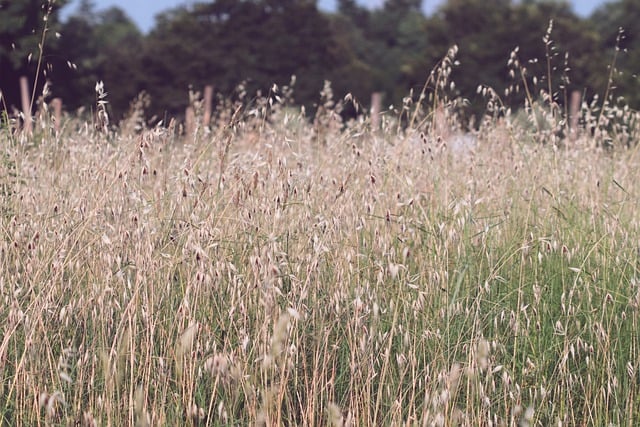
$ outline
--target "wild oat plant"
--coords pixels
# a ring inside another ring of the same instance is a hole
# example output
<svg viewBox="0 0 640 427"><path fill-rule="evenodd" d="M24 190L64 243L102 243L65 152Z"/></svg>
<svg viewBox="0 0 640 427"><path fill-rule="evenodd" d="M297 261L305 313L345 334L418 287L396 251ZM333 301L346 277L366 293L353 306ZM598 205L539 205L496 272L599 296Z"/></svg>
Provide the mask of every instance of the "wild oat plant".
<svg viewBox="0 0 640 427"><path fill-rule="evenodd" d="M430 88L426 87L417 103L408 98L401 112L382 116L382 129L372 129L369 117L345 122L327 84L313 124L300 111L282 105L285 90L274 87L266 99L223 101L209 127L198 123L186 136L175 125L148 127L124 123L116 133L102 117L98 126L68 117L57 132L43 114L32 138L2 129L2 206L0 220L0 425L78 425L89 426L212 425L401 426L634 425L640 417L640 209L640 160L636 144L628 144L639 129L627 124L624 143L610 144L618 136L587 126L597 107L585 106L580 128L560 136L548 132L561 122L532 126L495 109L473 134L460 134L454 103L439 97L432 110L421 105ZM612 123L637 123L637 113L608 106ZM432 81L438 86L453 61L449 59ZM500 105L494 91L480 87L495 105ZM544 109L530 105L529 115Z"/></svg>

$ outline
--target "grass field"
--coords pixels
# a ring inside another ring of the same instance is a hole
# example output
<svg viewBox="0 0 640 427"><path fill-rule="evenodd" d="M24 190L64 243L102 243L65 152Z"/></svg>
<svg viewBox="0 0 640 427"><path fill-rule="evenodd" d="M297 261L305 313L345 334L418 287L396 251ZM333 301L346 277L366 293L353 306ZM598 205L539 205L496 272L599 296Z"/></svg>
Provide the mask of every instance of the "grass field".
<svg viewBox="0 0 640 427"><path fill-rule="evenodd" d="M400 130L391 114L383 119L381 131L371 131L367 119L343 124L328 108L313 125L292 109L279 109L266 103L259 108L221 111L210 128L182 137L170 126L105 134L90 123L67 117L57 134L46 120L36 124L35 136L25 139L2 130L0 245L0 425L273 425L396 426L494 425L633 426L640 417L640 232L638 128L625 126L627 146L603 147L620 136L579 131L574 139L558 139L518 120L491 119L463 144L449 121L422 120Z"/></svg>

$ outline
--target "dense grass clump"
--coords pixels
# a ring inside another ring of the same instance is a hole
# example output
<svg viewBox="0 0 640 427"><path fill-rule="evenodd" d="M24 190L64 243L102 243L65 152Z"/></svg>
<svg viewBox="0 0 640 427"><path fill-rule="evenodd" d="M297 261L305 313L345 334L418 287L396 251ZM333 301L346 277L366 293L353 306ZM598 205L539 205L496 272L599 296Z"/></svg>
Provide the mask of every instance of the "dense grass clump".
<svg viewBox="0 0 640 427"><path fill-rule="evenodd" d="M296 111L269 101L221 106L212 124L181 135L173 126L148 129L125 124L119 132L67 117L58 133L45 120L30 138L4 129L0 134L2 145L0 271L0 424L17 425L337 425L630 425L640 417L639 374L640 301L638 183L640 167L633 125L615 134L615 116L596 132L585 125L561 136L552 125L542 127L502 114L489 118L474 134L460 134L450 104L429 115L407 113L404 125L392 115L382 117L382 129L372 129L369 117L343 124L329 93L313 124ZM590 108L585 109L582 124L588 124ZM628 110L618 117L635 118Z"/></svg>

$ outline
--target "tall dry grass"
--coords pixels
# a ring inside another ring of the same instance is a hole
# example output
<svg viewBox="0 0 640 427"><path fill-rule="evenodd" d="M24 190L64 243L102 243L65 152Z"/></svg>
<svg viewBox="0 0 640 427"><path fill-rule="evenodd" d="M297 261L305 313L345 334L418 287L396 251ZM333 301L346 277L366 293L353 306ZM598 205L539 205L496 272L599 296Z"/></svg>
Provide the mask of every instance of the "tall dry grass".
<svg viewBox="0 0 640 427"><path fill-rule="evenodd" d="M40 118L32 135L14 133L14 122L5 120L0 131L0 256L0 425L331 425L335 426L422 425L632 425L640 417L639 374L640 248L638 202L638 113L615 103L611 94L582 107L580 129L570 129L547 76L548 89L535 90L514 50L508 63L526 95L524 110L514 115L492 88L479 86L488 103L488 115L474 134L462 134L456 109L465 103L446 95L457 50L454 46L433 72L416 100L408 96L401 108L382 116L382 129L373 129L367 116L344 123L328 83L321 92L321 106L312 124L302 112L286 106L292 89L274 87L266 97L247 102L241 87L238 102L222 101L213 124L186 135L173 123L147 128L141 110L149 101L141 95L129 120L116 131L109 125L105 85L97 84L97 115L87 120L66 117L59 133L48 118L46 100L39 102ZM194 110L202 121L201 105L194 95ZM549 48L551 24L544 41Z"/></svg>
<svg viewBox="0 0 640 427"><path fill-rule="evenodd" d="M428 118L403 131L392 116L383 117L383 130L371 130L366 118L342 124L329 91L321 117L311 124L297 111L265 101L248 108L231 104L221 109L212 127L181 138L173 129L161 127L117 134L68 118L61 134L43 122L39 135L21 142L4 131L1 264L0 420L9 425L439 425L632 425L640 415L638 329L640 304L638 183L640 171L637 148L608 150L585 130L569 146L533 143L536 129L507 118L488 121L472 138L459 136L448 112L437 126Z"/></svg>

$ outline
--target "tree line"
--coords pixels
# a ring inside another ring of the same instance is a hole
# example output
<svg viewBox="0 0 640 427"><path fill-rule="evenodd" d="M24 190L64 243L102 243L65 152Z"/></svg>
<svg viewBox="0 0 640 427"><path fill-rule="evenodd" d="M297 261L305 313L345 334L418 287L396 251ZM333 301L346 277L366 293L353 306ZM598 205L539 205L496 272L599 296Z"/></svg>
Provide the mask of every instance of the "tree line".
<svg viewBox="0 0 640 427"><path fill-rule="evenodd" d="M63 22L59 13L69 0L0 0L0 84L5 112L19 105L18 79L22 74L33 78L39 72L39 84L48 83L48 96L61 96L68 111L95 106L95 82L104 81L112 117L124 117L138 94L148 93L148 111L160 119L182 115L187 104L189 87L198 90L212 84L220 97L236 97L239 85L249 97L260 91L266 95L273 84L286 85L295 74L294 102L313 109L325 80L331 81L337 97L350 93L366 105L372 92L383 92L385 105L400 108L425 89L446 91L451 98L465 98L469 117L482 113L486 101L478 85L491 88L501 102L518 107L527 95L537 97L536 87L548 88L560 104L568 91L580 90L588 100L608 93L612 100L620 96L634 109L640 106L638 71L640 67L640 3L635 0L618 0L606 4L585 19L577 15L568 2L548 0L449 0L429 17L422 12L420 0L386 0L377 10L364 7L355 0L338 0L335 12L320 11L315 0L220 0L198 2L168 10L156 17L155 25L148 34L142 34L130 18L118 7L97 12L91 0L82 0L77 10ZM442 59L454 44L458 55L447 62L446 85L438 89L434 71L443 64ZM38 64L39 48L43 48L42 61Z"/></svg>

